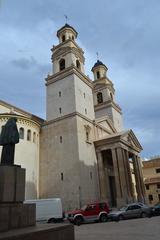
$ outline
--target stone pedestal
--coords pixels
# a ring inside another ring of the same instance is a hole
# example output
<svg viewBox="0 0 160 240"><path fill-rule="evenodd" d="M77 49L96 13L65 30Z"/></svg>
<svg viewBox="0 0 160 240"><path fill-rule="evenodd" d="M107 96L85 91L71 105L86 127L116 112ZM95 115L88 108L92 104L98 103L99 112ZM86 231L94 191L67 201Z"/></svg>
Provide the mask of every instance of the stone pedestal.
<svg viewBox="0 0 160 240"><path fill-rule="evenodd" d="M23 202L25 198L25 169L24 169L19 166L5 166L1 165L0 168L0 203L7 203Z"/></svg>
<svg viewBox="0 0 160 240"><path fill-rule="evenodd" d="M24 169L19 166L10 166L0 165L0 232L23 227L34 226L36 221L36 209L35 204L23 204L23 202L25 198L25 169Z"/></svg>

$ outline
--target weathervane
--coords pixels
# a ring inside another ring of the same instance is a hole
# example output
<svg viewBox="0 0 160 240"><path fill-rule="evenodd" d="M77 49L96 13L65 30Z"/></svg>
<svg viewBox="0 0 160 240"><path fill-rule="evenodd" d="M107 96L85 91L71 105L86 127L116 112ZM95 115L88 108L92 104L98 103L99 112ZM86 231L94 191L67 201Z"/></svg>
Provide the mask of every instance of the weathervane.
<svg viewBox="0 0 160 240"><path fill-rule="evenodd" d="M66 24L67 24L68 18L67 14L66 16L65 14L64 16L66 20Z"/></svg>
<svg viewBox="0 0 160 240"><path fill-rule="evenodd" d="M99 59L99 54L100 53L96 52L97 58L97 62Z"/></svg>

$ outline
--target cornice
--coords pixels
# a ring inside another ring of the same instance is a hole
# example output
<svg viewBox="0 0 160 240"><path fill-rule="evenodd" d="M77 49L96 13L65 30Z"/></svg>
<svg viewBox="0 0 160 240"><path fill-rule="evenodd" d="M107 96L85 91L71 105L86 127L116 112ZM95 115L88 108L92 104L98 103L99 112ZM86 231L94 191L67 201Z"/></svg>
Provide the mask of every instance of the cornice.
<svg viewBox="0 0 160 240"><path fill-rule="evenodd" d="M76 48L80 49L80 52L81 50L84 55L84 50L83 52L82 48L80 48L76 42L71 39L69 39L67 40L66 41L61 43L57 45L52 47L51 50L53 52L57 49L64 46L69 42L72 42L75 46Z"/></svg>
<svg viewBox="0 0 160 240"><path fill-rule="evenodd" d="M93 89L93 85L91 80L77 68L73 65L53 75L48 76L45 80L46 80L46 86L47 86L57 81L63 80L65 78L73 74L75 74L77 76L85 83L91 88Z"/></svg>
<svg viewBox="0 0 160 240"><path fill-rule="evenodd" d="M100 104L95 105L94 107L95 111L97 111L105 108L112 107L116 110L121 114L122 114L122 111L120 107L111 100L107 100L109 101L106 101Z"/></svg>

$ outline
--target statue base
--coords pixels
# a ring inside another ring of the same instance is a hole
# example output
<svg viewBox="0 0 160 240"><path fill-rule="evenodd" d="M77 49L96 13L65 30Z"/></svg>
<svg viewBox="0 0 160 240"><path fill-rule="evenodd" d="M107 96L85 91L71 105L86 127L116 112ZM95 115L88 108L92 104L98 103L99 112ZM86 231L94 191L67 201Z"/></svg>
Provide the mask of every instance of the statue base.
<svg viewBox="0 0 160 240"><path fill-rule="evenodd" d="M19 166L14 165L12 166L4 165L0 165L0 203L4 203L23 202L25 198L25 169L24 169Z"/></svg>
<svg viewBox="0 0 160 240"><path fill-rule="evenodd" d="M31 204L15 203L8 203L4 204L0 204L0 232L12 230L11 229L21 228L25 227L34 226L36 222L36 208L35 204Z"/></svg>

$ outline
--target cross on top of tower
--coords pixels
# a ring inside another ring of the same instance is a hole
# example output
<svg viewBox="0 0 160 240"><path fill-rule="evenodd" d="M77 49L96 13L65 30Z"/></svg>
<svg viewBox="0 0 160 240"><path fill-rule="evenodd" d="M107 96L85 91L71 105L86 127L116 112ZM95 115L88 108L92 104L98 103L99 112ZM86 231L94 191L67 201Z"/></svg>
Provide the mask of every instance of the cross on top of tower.
<svg viewBox="0 0 160 240"><path fill-rule="evenodd" d="M67 14L66 16L65 14L64 16L66 20L66 24L67 24L68 18Z"/></svg>

